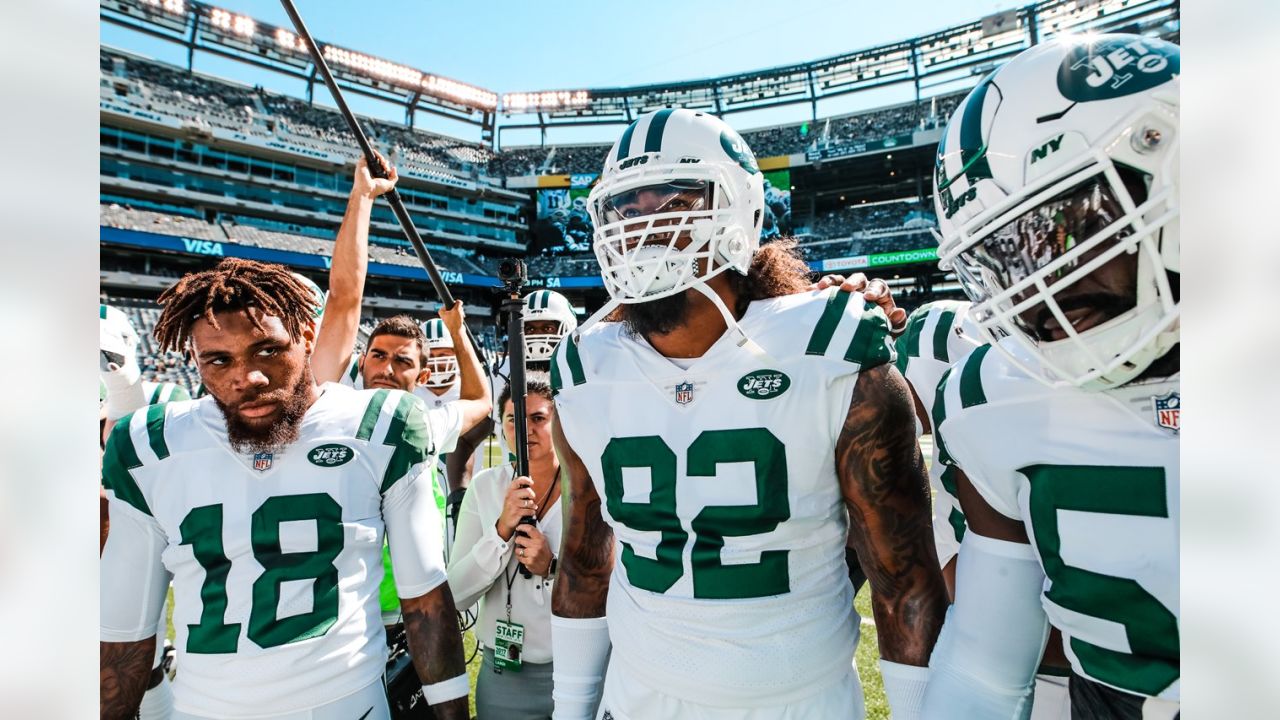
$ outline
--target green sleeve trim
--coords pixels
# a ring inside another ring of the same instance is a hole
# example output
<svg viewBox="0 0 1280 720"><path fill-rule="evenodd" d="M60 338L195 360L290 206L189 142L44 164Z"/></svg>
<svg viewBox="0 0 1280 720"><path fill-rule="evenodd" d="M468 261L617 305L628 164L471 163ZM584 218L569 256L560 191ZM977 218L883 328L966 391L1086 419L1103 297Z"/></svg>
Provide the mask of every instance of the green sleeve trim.
<svg viewBox="0 0 1280 720"><path fill-rule="evenodd" d="M927 316L927 307L923 312L919 309L912 313L908 320L904 333L895 340L895 348L897 355L896 365L899 371L905 375L909 362L909 357L920 357L919 343L924 321Z"/></svg>
<svg viewBox="0 0 1280 720"><path fill-rule="evenodd" d="M944 442L940 428L946 419L945 399L947 382L954 366L945 372L940 379L936 391L936 395L932 409L931 416L932 433L936 450L938 454L938 461L947 464L951 464L952 460Z"/></svg>
<svg viewBox="0 0 1280 720"><path fill-rule="evenodd" d="M987 399L981 383L981 365L985 356L991 349L991 345L985 345L975 349L965 361L960 380L960 398L962 407L967 408L987 403Z"/></svg>
<svg viewBox="0 0 1280 720"><path fill-rule="evenodd" d="M155 405L163 401L162 398L165 387L164 383L157 383L148 399L148 405Z"/></svg>
<svg viewBox="0 0 1280 720"><path fill-rule="evenodd" d="M397 404L384 444L393 447L394 451L384 473L380 490L382 494L388 492L395 483L405 476L413 465L423 462L431 455L431 442L430 433L426 423L423 406L412 394L404 393Z"/></svg>
<svg viewBox="0 0 1280 720"><path fill-rule="evenodd" d="M176 384L172 386L172 391L169 396L169 400L170 402L191 400L191 396L185 387Z"/></svg>
<svg viewBox="0 0 1280 720"><path fill-rule="evenodd" d="M389 391L385 389L381 389L374 392L365 411L355 436L356 439L366 441L370 440L381 410Z"/></svg>
<svg viewBox="0 0 1280 720"><path fill-rule="evenodd" d="M165 405L154 404L146 408L146 422L149 445L158 459L162 460L167 458L170 454L164 434L165 414Z"/></svg>
<svg viewBox="0 0 1280 720"><path fill-rule="evenodd" d="M562 339L559 345L566 348L565 353L571 376L572 381L575 386L585 384L585 373L577 345L572 335L568 335Z"/></svg>
<svg viewBox="0 0 1280 720"><path fill-rule="evenodd" d="M956 466L948 465L942 473L939 479L942 486L952 497L958 498L958 489L956 475L958 471Z"/></svg>
<svg viewBox="0 0 1280 720"><path fill-rule="evenodd" d="M952 308L940 313L933 333L933 355L935 359L950 364L949 351L949 340L956 313Z"/></svg>
<svg viewBox="0 0 1280 720"><path fill-rule="evenodd" d="M100 319L107 319L107 306L104 304L100 304Z"/></svg>
<svg viewBox="0 0 1280 720"><path fill-rule="evenodd" d="M572 338L565 338L557 346L554 350L550 362L550 379L553 395L558 394L563 386L559 365L560 359L560 350L567 342L572 343Z"/></svg>
<svg viewBox="0 0 1280 720"><path fill-rule="evenodd" d="M844 292L837 288L830 289L826 305L812 334L806 349L806 355L825 355L847 306L851 293Z"/></svg>
<svg viewBox="0 0 1280 720"><path fill-rule="evenodd" d="M359 379L359 364L358 359L353 353L353 355L350 361L350 367L348 373L349 378L353 384Z"/></svg>
<svg viewBox="0 0 1280 720"><path fill-rule="evenodd" d="M844 357L846 361L857 363L864 370L895 361L896 357L893 340L890 334L887 317L879 306L867 301L860 317L852 339Z"/></svg>
<svg viewBox="0 0 1280 720"><path fill-rule="evenodd" d="M948 517L948 521L953 529L956 541L958 542L962 541L967 528L967 523L964 514L956 508L952 508Z"/></svg>
<svg viewBox="0 0 1280 720"><path fill-rule="evenodd" d="M102 474L102 485L114 492L116 497L148 515L153 515L140 488L129 471L141 467L142 463L137 454L129 429L132 413L118 420L110 434L103 459Z"/></svg>

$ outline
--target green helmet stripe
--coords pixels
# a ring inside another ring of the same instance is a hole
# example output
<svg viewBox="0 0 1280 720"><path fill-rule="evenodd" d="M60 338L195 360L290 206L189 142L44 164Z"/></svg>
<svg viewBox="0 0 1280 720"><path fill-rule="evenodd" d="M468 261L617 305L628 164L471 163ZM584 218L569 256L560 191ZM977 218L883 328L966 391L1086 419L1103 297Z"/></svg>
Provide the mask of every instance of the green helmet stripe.
<svg viewBox="0 0 1280 720"><path fill-rule="evenodd" d="M938 191L945 190L958 179L967 176L970 186L980 179L993 177L986 155L987 148L982 136L982 117L987 93L992 84L994 73L974 88L967 101L960 119L959 141L962 166L959 172L938 185ZM943 143L947 134L944 130Z"/></svg>
<svg viewBox="0 0 1280 720"><path fill-rule="evenodd" d="M540 293L541 297L541 309L548 309L550 301L551 295L550 291L545 291L545 290Z"/></svg>
<svg viewBox="0 0 1280 720"><path fill-rule="evenodd" d="M619 144L616 160L620 161L626 158L629 154L629 150L632 138L639 120L636 120L631 123L624 132Z"/></svg>
<svg viewBox="0 0 1280 720"><path fill-rule="evenodd" d="M668 120L670 116L676 110L672 108L668 108L657 112L653 117L647 131L644 152L658 152L661 148L662 137Z"/></svg>
<svg viewBox="0 0 1280 720"><path fill-rule="evenodd" d="M529 294L526 304L528 309L532 310L536 309L537 297L537 292Z"/></svg>

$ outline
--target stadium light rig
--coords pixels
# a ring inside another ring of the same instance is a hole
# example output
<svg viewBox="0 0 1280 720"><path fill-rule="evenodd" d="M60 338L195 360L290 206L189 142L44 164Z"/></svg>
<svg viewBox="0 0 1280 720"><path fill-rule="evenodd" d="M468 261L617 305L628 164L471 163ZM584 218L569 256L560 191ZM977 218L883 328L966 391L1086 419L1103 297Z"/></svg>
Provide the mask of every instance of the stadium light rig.
<svg viewBox="0 0 1280 720"><path fill-rule="evenodd" d="M564 90L560 91L527 92L511 93L502 95L502 107L505 112L530 112L576 108L588 105L591 101L590 93L585 90L577 90L573 91Z"/></svg>
<svg viewBox="0 0 1280 720"><path fill-rule="evenodd" d="M181 0L141 0L143 5L161 9L169 13L177 15L185 14L185 3Z"/></svg>
<svg viewBox="0 0 1280 720"><path fill-rule="evenodd" d="M209 8L208 14L209 20L212 26L219 29L232 32L244 38L252 38L256 31L256 21L248 16L235 14L220 8Z"/></svg>

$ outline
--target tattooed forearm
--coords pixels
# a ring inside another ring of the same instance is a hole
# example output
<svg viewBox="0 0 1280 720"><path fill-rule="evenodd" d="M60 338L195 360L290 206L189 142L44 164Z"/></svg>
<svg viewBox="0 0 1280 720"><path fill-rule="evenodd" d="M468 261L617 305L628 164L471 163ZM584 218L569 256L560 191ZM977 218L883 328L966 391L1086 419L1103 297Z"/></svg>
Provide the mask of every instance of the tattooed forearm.
<svg viewBox="0 0 1280 720"><path fill-rule="evenodd" d="M552 426L557 452L566 471L561 495L564 521L562 548L559 563L559 576L553 589L552 612L561 617L587 618L604 616L610 577L613 568L614 550L613 532L602 516L600 499L584 465L564 439L558 421Z"/></svg>
<svg viewBox="0 0 1280 720"><path fill-rule="evenodd" d="M915 435L914 405L908 385L892 365L884 365L859 373L852 402L836 448L836 465L850 517L850 538L872 587L874 611L881 654L884 659L919 666L926 665L943 620L947 599L933 540L928 479Z"/></svg>
<svg viewBox="0 0 1280 720"><path fill-rule="evenodd" d="M455 606L448 584L444 583L425 595L410 599L400 599L406 634L415 669L423 684L432 684L451 679L466 672L463 643L458 624ZM436 718L443 720L469 717L468 697L464 696L453 700L431 706Z"/></svg>
<svg viewBox="0 0 1280 720"><path fill-rule="evenodd" d="M149 639L133 642L100 642L100 720L127 720L133 718L145 693L155 649L155 636Z"/></svg>

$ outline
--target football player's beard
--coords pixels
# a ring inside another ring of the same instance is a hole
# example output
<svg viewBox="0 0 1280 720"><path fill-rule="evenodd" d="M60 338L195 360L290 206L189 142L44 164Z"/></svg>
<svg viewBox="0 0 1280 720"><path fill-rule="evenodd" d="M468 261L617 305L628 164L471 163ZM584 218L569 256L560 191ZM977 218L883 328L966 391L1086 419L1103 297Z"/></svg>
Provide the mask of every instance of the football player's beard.
<svg viewBox="0 0 1280 720"><path fill-rule="evenodd" d="M281 413L273 423L265 428L255 428L241 420L236 412L214 397L215 402L223 414L230 444L236 453L256 453L275 452L298 439L302 420L309 406L307 389L310 382L309 372L302 372L287 397L281 401Z"/></svg>
<svg viewBox="0 0 1280 720"><path fill-rule="evenodd" d="M687 319L690 304L688 294L692 290L687 290L667 297L640 303L630 303L621 305L621 318L628 332L645 337L652 335L666 335L682 325Z"/></svg>

